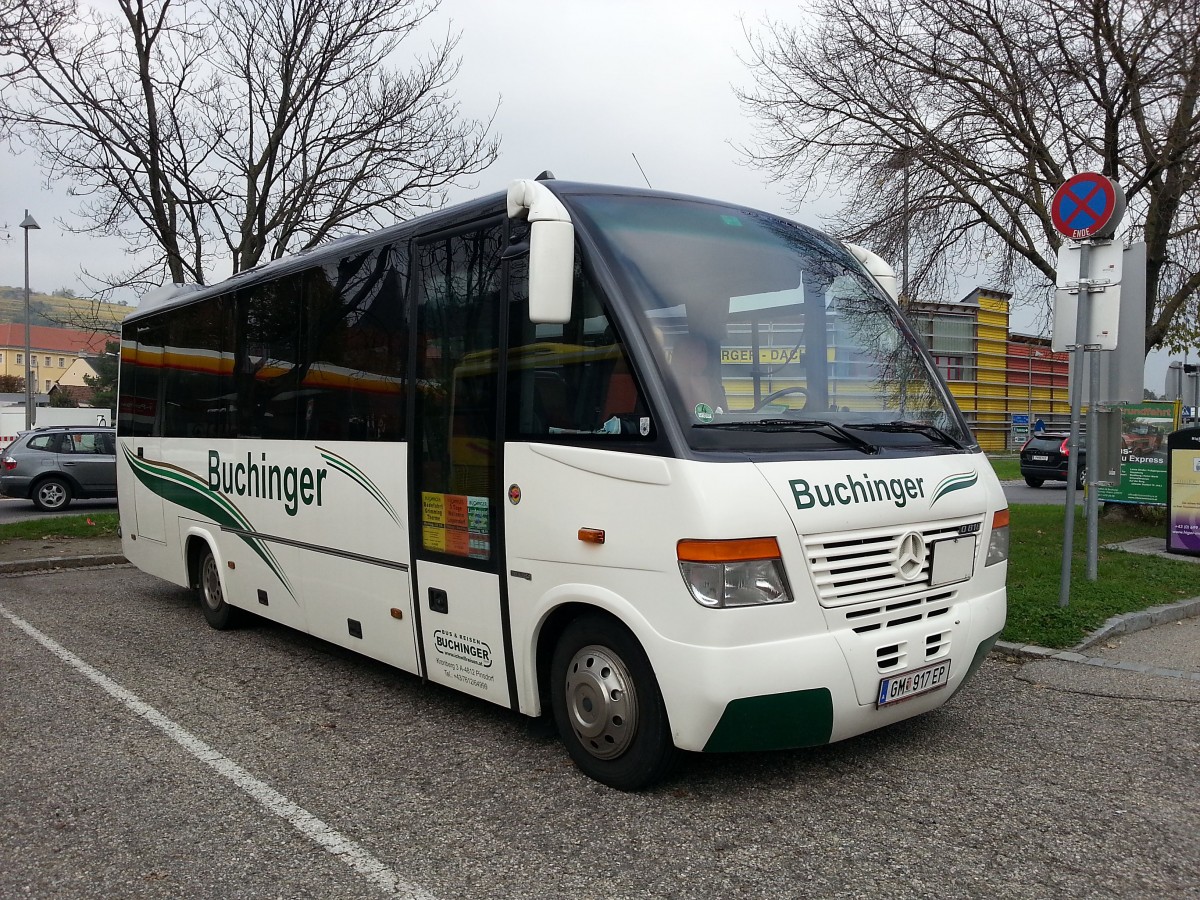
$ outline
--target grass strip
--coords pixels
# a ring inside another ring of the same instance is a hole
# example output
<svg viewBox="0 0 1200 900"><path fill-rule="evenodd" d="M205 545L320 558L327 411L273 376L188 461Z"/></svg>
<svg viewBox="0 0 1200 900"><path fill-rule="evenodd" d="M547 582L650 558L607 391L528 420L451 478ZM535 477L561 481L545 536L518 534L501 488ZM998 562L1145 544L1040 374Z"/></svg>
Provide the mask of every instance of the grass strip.
<svg viewBox="0 0 1200 900"><path fill-rule="evenodd" d="M0 541L13 540L39 540L47 538L84 538L117 537L119 517L116 512L97 512L37 519L8 524L0 525ZM88 524L89 519L93 524Z"/></svg>
<svg viewBox="0 0 1200 900"><path fill-rule="evenodd" d="M1061 649L1076 645L1110 617L1200 595L1200 570L1196 563L1107 549L1103 546L1141 537L1161 538L1165 548L1165 525L1157 521L1126 519L1118 514L1102 517L1098 524L1097 582L1089 582L1086 576L1086 525L1082 507L1077 508L1073 543L1071 592L1067 608L1058 605L1065 524L1063 507L1019 504L1011 507L1010 552L1008 575L1008 620L1002 636L1004 640Z"/></svg>
<svg viewBox="0 0 1200 900"><path fill-rule="evenodd" d="M1000 457L990 456L989 460L998 478L1002 481L1018 481L1023 479L1020 473L1020 462L1018 457Z"/></svg>

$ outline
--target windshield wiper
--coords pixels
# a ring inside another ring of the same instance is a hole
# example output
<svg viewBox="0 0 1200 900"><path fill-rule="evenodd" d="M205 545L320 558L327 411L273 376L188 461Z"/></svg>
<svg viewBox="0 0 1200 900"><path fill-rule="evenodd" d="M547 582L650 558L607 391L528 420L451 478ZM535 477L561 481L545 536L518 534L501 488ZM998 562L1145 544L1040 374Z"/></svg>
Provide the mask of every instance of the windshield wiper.
<svg viewBox="0 0 1200 900"><path fill-rule="evenodd" d="M861 430L895 433L912 433L921 434L932 440L946 444L960 450L966 448L963 443L938 427L929 424L917 423L905 421L893 421L880 423L849 424L845 427Z"/></svg>
<svg viewBox="0 0 1200 900"><path fill-rule="evenodd" d="M767 432L793 432L818 433L851 446L866 454L875 454L880 450L877 446L850 432L838 424L825 420L807 419L772 418L768 419L694 424L694 428L713 428L729 430Z"/></svg>

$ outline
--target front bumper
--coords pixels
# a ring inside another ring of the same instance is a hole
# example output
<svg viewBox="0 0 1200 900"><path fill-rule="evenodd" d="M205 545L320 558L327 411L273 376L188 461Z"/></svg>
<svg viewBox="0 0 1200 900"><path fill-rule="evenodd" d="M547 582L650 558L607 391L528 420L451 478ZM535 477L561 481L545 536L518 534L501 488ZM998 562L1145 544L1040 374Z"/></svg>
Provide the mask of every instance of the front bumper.
<svg viewBox="0 0 1200 900"><path fill-rule="evenodd" d="M945 704L974 674L1003 629L1006 610L1006 591L1002 589L955 603L951 620L950 676L944 686L892 705L877 708L874 699L881 676L872 665L864 665L843 647L858 637L828 633L730 649L688 647L690 664L682 673L674 665L658 673L673 724L675 743L682 749L714 752L783 749L824 744L849 738L924 713ZM924 641L923 625L897 629L886 639ZM691 727L675 727L675 723L691 723Z"/></svg>

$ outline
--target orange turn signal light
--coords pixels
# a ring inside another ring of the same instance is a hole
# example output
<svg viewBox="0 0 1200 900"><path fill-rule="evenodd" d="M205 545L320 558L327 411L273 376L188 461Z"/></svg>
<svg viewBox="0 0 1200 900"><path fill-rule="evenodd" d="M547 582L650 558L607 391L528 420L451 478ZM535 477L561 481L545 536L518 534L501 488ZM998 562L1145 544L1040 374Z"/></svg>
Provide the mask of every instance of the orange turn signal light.
<svg viewBox="0 0 1200 900"><path fill-rule="evenodd" d="M782 557L775 537L758 538L723 540L680 540L677 545L677 553L679 561L705 563L749 561Z"/></svg>
<svg viewBox="0 0 1200 900"><path fill-rule="evenodd" d="M601 529L591 528L580 528L578 531L578 539L583 542L598 544L605 544L605 531Z"/></svg>
<svg viewBox="0 0 1200 900"><path fill-rule="evenodd" d="M1010 513L1008 508L994 512L992 522L992 528L995 529L1009 526L1010 522Z"/></svg>

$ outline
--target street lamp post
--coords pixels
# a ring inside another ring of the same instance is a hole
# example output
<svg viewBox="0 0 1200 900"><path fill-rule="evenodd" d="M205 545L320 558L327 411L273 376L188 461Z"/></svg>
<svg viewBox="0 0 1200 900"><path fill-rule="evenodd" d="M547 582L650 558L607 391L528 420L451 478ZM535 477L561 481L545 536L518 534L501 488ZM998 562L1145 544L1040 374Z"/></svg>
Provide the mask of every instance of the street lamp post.
<svg viewBox="0 0 1200 900"><path fill-rule="evenodd" d="M24 220L18 226L24 230L24 300L25 316L24 339L25 369L25 407L26 411L25 422L26 430L32 429L33 423L33 414L34 394L32 378L30 327L31 321L29 275L29 230L41 228L26 208Z"/></svg>

